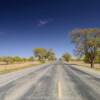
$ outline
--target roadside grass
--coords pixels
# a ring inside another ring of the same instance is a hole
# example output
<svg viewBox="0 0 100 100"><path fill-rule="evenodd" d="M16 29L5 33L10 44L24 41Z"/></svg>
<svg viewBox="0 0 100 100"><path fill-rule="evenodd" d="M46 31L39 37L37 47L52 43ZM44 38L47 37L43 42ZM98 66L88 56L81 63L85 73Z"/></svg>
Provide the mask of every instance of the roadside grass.
<svg viewBox="0 0 100 100"><path fill-rule="evenodd" d="M35 66L40 65L41 63L37 63L35 64L35 63L26 64L27 65L23 64L22 66L19 67L20 64L18 64L14 66L14 65L12 65L11 66L9 65L9 67L5 65L3 65L3 68L0 68L0 74L5 74L5 73L15 72L15 71L18 71L27 68L35 67ZM1 66L0 66L1 67ZM13 67L12 66L13 66ZM16 67L17 66L17 67Z"/></svg>
<svg viewBox="0 0 100 100"><path fill-rule="evenodd" d="M97 71L100 71L100 68L93 68Z"/></svg>
<svg viewBox="0 0 100 100"><path fill-rule="evenodd" d="M82 65L82 67L86 67L90 68L90 64L85 63L82 61L69 61L68 63L70 64L77 65L81 67ZM94 64L94 68L93 69L97 71L100 71L100 64Z"/></svg>

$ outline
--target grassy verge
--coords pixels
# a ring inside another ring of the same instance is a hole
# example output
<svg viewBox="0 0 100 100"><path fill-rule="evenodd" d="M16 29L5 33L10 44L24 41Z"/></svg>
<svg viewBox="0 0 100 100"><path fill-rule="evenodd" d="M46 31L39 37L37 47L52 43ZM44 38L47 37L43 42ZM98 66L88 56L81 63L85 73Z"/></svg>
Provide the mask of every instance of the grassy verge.
<svg viewBox="0 0 100 100"><path fill-rule="evenodd" d="M93 68L97 71L100 71L100 68Z"/></svg>
<svg viewBox="0 0 100 100"><path fill-rule="evenodd" d="M32 64L24 65L20 67L14 67L12 68L11 66L11 69L9 65L9 68L5 67L1 70L0 69L0 74L3 74L12 72L21 70L27 68L35 67L36 65L40 65L42 63L37 63L39 64Z"/></svg>
<svg viewBox="0 0 100 100"><path fill-rule="evenodd" d="M90 64L87 64L82 61L72 61L68 62L69 64L76 65L83 67L87 67L90 68ZM94 64L94 68L93 69L97 71L100 71L100 64Z"/></svg>

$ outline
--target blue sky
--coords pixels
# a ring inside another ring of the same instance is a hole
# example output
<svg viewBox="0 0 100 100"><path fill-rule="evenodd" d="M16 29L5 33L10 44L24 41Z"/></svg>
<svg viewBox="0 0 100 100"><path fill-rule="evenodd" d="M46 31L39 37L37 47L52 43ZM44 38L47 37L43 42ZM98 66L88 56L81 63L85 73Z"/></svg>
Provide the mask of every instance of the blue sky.
<svg viewBox="0 0 100 100"><path fill-rule="evenodd" d="M16 56L16 55L25 57L32 56L33 54L32 50L37 47L52 48L56 52L57 56L61 56L64 52L68 52L72 54L73 52L74 47L71 41L68 33L72 30L76 28L81 28L96 27L100 27L100 1L98 0L0 0L0 56Z"/></svg>

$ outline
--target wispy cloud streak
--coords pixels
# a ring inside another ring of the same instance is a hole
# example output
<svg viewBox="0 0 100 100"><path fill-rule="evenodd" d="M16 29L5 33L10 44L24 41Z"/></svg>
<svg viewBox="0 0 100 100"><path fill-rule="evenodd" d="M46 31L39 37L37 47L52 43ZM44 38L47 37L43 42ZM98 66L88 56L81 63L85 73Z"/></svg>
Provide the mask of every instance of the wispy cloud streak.
<svg viewBox="0 0 100 100"><path fill-rule="evenodd" d="M49 21L47 20L39 20L38 26L42 26L48 24Z"/></svg>
<svg viewBox="0 0 100 100"><path fill-rule="evenodd" d="M51 21L52 23L52 19L41 19L39 20L37 25L40 26L44 26L50 23Z"/></svg>

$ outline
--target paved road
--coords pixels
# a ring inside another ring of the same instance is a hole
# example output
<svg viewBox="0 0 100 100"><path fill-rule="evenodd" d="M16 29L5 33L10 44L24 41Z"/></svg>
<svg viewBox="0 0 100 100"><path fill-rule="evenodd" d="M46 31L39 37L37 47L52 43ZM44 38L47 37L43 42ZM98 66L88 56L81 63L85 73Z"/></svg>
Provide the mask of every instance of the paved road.
<svg viewBox="0 0 100 100"><path fill-rule="evenodd" d="M17 79L12 81L5 85L0 87L0 100L100 100L100 79L97 78L89 74L79 70L72 66L67 64L63 64L59 62L56 62L56 63L44 66L41 67L36 70L34 70L26 75Z"/></svg>

